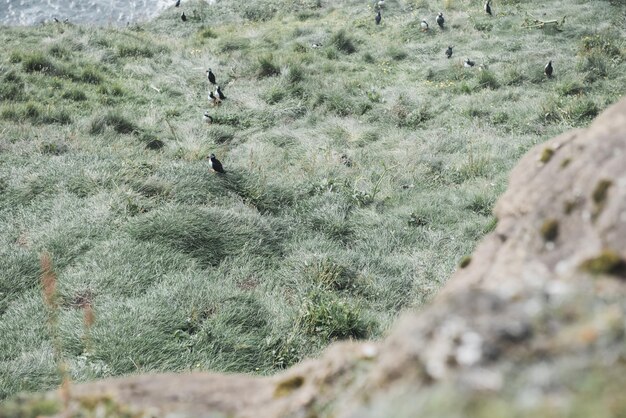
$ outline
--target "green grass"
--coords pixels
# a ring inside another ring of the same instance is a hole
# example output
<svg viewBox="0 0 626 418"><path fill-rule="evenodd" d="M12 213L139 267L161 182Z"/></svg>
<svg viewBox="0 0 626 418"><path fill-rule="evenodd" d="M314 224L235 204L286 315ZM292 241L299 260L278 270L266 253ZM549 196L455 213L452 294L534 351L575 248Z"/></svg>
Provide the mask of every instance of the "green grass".
<svg viewBox="0 0 626 418"><path fill-rule="evenodd" d="M626 92L626 46L618 6L601 0L542 3L537 0L501 3L497 18L482 17L481 6L468 0L450 1L446 14L447 30L419 31L419 21L438 12L432 2L386 3L382 25L373 25L374 11L355 0L342 3L265 1L253 3L240 1L189 4L189 21L183 25L175 8L153 21L118 29L60 25L0 29L5 48L0 53L0 379L0 399L22 390L49 390L60 383L55 351L60 349L73 381L150 371L205 370L269 374L317 353L335 339L382 337L401 310L417 307L432 297L485 233L494 229L493 204L505 188L508 171L528 148L568 129L583 126ZM52 340L41 293L39 258L42 251L50 252L58 279L58 346ZM562 32L521 28L522 16L539 8L549 16L569 16ZM227 97L220 107L209 108L204 70L211 66ZM215 152L228 173L210 173L206 157ZM88 300L96 319L87 336L82 313ZM555 77L546 80L542 68L551 58ZM467 56L477 62L475 69L462 68ZM207 109L215 120L209 126L201 118ZM448 60L443 51L454 44L454 56ZM596 31L589 21L604 22Z"/></svg>

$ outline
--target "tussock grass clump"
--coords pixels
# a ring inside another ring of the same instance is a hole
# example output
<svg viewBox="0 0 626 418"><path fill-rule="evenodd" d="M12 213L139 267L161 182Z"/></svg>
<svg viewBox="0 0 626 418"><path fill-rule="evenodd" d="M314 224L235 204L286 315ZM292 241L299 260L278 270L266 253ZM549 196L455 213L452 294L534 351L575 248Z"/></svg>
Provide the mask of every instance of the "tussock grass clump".
<svg viewBox="0 0 626 418"><path fill-rule="evenodd" d="M578 80L573 80L569 79L571 80L566 80L559 84L556 88L557 93L561 96L573 96L580 95L584 93L586 89L582 82Z"/></svg>
<svg viewBox="0 0 626 418"><path fill-rule="evenodd" d="M23 71L29 73L38 72L48 74L55 74L56 68L52 61L47 58L43 53L39 52L28 52L30 53L25 53L20 56L19 61L21 61Z"/></svg>
<svg viewBox="0 0 626 418"><path fill-rule="evenodd" d="M280 75L280 67L275 61L273 54L270 54L259 57L258 62L258 67L256 73L258 78L270 77Z"/></svg>
<svg viewBox="0 0 626 418"><path fill-rule="evenodd" d="M552 97L545 101L541 107L542 117L548 122L560 122L565 121L578 126L585 124L599 114L599 109L596 103L589 98L582 96L576 96L571 98Z"/></svg>
<svg viewBox="0 0 626 418"><path fill-rule="evenodd" d="M246 2L242 12L242 17L248 20L255 22L259 22L271 20L275 16L277 12L277 8L272 4L268 2L260 1L254 2Z"/></svg>
<svg viewBox="0 0 626 418"><path fill-rule="evenodd" d="M236 170L238 171L229 173L228 180L223 183L224 188L238 195L243 201L252 206L262 213L278 213L292 204L296 198L297 192L286 185L270 184L266 179L262 179L252 173L242 170Z"/></svg>
<svg viewBox="0 0 626 418"><path fill-rule="evenodd" d="M391 114L397 126L409 128L416 128L420 126L430 119L431 119L432 115L426 104L412 104L404 95L400 95L391 109Z"/></svg>
<svg viewBox="0 0 626 418"><path fill-rule="evenodd" d="M305 68L301 65L296 63L292 63L287 66L286 77L287 81L291 84L295 84L304 81L305 77Z"/></svg>
<svg viewBox="0 0 626 418"><path fill-rule="evenodd" d="M87 96L84 90L73 88L75 89L70 89L65 91L62 95L62 98L74 101L80 102L85 101L87 100Z"/></svg>
<svg viewBox="0 0 626 418"><path fill-rule="evenodd" d="M219 44L219 48L221 52L225 52L226 53L236 51L244 50L248 49L250 43L249 39L245 38L238 37L232 36L224 37L220 38Z"/></svg>
<svg viewBox="0 0 626 418"><path fill-rule="evenodd" d="M370 324L363 317L363 313L360 307L353 303L341 298L330 292L321 290L316 290L307 295L303 302L298 321L299 327L307 334L311 336L318 336L323 339L333 339L364 338L368 336L371 330Z"/></svg>
<svg viewBox="0 0 626 418"><path fill-rule="evenodd" d="M92 84L96 85L101 83L105 79L100 72L96 67L88 65L83 67L73 78L74 80L85 83Z"/></svg>
<svg viewBox="0 0 626 418"><path fill-rule="evenodd" d="M235 213L212 208L203 210L195 208L175 207L169 207L141 217L131 225L129 231L132 236L137 239L166 245L190 255L203 265L216 265L226 258L241 254L246 254L267 257L272 257L280 255L281 249L278 238L278 234L274 231L271 223L254 216Z"/></svg>
<svg viewBox="0 0 626 418"><path fill-rule="evenodd" d="M499 88L500 84L497 79L494 73L488 70L484 70L479 72L477 79L477 83L476 86L478 89L487 88L494 90Z"/></svg>
<svg viewBox="0 0 626 418"><path fill-rule="evenodd" d="M22 78L15 70L11 70L4 74L0 83L0 101L18 101L23 100L25 96L24 91L24 83Z"/></svg>
<svg viewBox="0 0 626 418"><path fill-rule="evenodd" d="M218 37L218 35L214 32L212 28L203 26L200 29L197 33L198 36L203 39L213 39Z"/></svg>
<svg viewBox="0 0 626 418"><path fill-rule="evenodd" d="M118 113L110 112L100 116L95 117L91 122L89 132L92 134L102 134L108 126L116 132L122 134L129 134L139 130L136 124L126 118Z"/></svg>
<svg viewBox="0 0 626 418"><path fill-rule="evenodd" d="M354 39L348 35L346 29L340 29L331 36L329 43L334 46L337 50L342 52L346 54L354 54L357 50Z"/></svg>
<svg viewBox="0 0 626 418"><path fill-rule="evenodd" d="M152 58L155 54L155 49L148 46L144 45L125 43L117 46L116 51L118 57L123 58Z"/></svg>
<svg viewBox="0 0 626 418"><path fill-rule="evenodd" d="M66 125L71 123L72 119L68 111L63 108L59 108L57 109L49 107L44 108L38 104L33 102L26 102L26 103L13 106L3 107L0 111L0 119L20 123L28 121L33 124L39 125L46 124L57 124Z"/></svg>
<svg viewBox="0 0 626 418"><path fill-rule="evenodd" d="M312 281L323 288L338 290L347 290L354 287L356 282L356 275L354 271L342 264L336 262L329 258L324 258L305 265L306 270Z"/></svg>
<svg viewBox="0 0 626 418"><path fill-rule="evenodd" d="M583 37L579 45L579 53L583 55L601 54L613 59L622 60L622 54L623 40L618 32L604 31L596 34Z"/></svg>
<svg viewBox="0 0 626 418"><path fill-rule="evenodd" d="M222 144L227 143L233 140L235 136L236 131L234 127L228 126L212 125L207 131L207 137L217 144Z"/></svg>
<svg viewBox="0 0 626 418"><path fill-rule="evenodd" d="M64 59L66 60L72 57L72 53L70 50L59 44L54 44L48 49L48 53L52 56L58 59Z"/></svg>

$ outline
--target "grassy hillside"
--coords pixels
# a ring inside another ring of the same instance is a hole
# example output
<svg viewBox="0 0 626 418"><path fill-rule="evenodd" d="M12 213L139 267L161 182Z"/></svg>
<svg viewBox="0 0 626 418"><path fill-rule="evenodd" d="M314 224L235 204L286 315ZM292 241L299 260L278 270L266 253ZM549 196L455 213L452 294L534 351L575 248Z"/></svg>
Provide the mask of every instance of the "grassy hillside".
<svg viewBox="0 0 626 418"><path fill-rule="evenodd" d="M484 14L480 1L385 1L381 26L374 25L374 5L361 2L296 1L221 2L213 6L182 0L188 22L179 20L180 9L171 9L152 22L118 29L62 24L0 30L0 231L0 399L22 390L48 390L61 382L60 363L74 382L136 372L202 370L271 373L316 353L334 339L379 337L402 309L417 307L430 298L483 234L496 225L490 209L506 185L507 171L529 147L574 126L582 126L626 91L626 6L619 1L495 1L493 18ZM227 98L218 108L209 108L205 70L212 67ZM228 174L210 173L207 156L215 152ZM522 27L535 19L563 21L556 27ZM434 21L437 12L443 10L447 28L441 32ZM542 67L552 59L555 77L546 79ZM47 304L42 293L42 268L48 285ZM215 120L210 126L201 119L207 109ZM477 61L475 68L463 68L465 57ZM425 17L431 29L422 33L419 23ZM451 60L443 54L449 44L455 47Z"/></svg>

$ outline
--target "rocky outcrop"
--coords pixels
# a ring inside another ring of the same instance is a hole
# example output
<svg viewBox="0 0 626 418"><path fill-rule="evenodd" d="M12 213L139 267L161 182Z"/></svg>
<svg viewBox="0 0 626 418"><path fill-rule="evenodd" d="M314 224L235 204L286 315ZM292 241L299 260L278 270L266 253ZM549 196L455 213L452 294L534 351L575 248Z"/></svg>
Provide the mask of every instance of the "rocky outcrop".
<svg viewBox="0 0 626 418"><path fill-rule="evenodd" d="M381 342L343 343L332 346L320 359L307 361L277 376L265 378L203 374L139 376L80 385L71 388L69 411L111 403L119 407L101 410L118 417L122 408L149 416L194 417L357 417L474 416L479 417L514 416L615 416L626 413L626 399L621 392L626 379L626 301L626 99L600 115L588 129L571 131L531 149L512 172L508 189L494 209L499 222L494 232L484 239L465 268L459 269L436 299L420 312L405 316L387 339Z"/></svg>

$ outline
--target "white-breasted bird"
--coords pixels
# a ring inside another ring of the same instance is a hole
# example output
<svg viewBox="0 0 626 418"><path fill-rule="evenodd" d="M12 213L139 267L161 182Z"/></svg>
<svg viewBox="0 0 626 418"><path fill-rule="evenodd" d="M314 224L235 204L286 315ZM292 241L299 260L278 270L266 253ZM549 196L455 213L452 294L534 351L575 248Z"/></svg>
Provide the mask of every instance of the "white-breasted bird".
<svg viewBox="0 0 626 418"><path fill-rule="evenodd" d="M424 19L423 19L420 24L422 32L423 31L427 31L429 28L429 26L426 20Z"/></svg>
<svg viewBox="0 0 626 418"><path fill-rule="evenodd" d="M484 8L485 12L491 16L492 16L492 10L490 5L490 1L492 0L487 0L484 5Z"/></svg>
<svg viewBox="0 0 626 418"><path fill-rule="evenodd" d="M215 154L212 153L209 158L209 162L210 168L214 171L218 173L224 174L226 172L225 171L220 161L216 158Z"/></svg>
<svg viewBox="0 0 626 418"><path fill-rule="evenodd" d="M208 124L211 124L213 121L213 119L208 112L205 112L203 116L203 121Z"/></svg>
<svg viewBox="0 0 626 418"><path fill-rule="evenodd" d="M209 91L208 99L212 106L219 106L221 103L221 99L220 99L217 97L215 95L213 91Z"/></svg>
<svg viewBox="0 0 626 418"><path fill-rule="evenodd" d="M445 20L442 12L439 12L437 16L436 21L438 25L441 29L444 29L444 24Z"/></svg>

